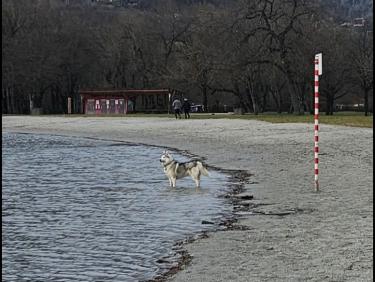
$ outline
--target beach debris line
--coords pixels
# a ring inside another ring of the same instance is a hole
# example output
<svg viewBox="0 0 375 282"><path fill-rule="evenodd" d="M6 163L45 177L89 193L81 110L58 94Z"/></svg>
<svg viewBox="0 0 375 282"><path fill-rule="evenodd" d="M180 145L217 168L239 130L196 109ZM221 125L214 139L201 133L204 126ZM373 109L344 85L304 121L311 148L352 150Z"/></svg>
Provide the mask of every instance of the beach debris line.
<svg viewBox="0 0 375 282"><path fill-rule="evenodd" d="M246 193L241 193L233 196L237 198L238 198L242 200L250 200L254 199L254 196L251 194L244 192Z"/></svg>
<svg viewBox="0 0 375 282"><path fill-rule="evenodd" d="M211 225L216 223L210 221L204 220L202 220L201 224L211 224Z"/></svg>

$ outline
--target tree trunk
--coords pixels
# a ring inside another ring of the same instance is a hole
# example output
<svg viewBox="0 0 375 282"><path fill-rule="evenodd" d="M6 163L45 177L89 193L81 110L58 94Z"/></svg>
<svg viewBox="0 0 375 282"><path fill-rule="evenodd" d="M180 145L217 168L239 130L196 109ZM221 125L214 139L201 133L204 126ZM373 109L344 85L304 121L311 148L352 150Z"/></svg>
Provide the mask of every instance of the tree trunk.
<svg viewBox="0 0 375 282"><path fill-rule="evenodd" d="M32 94L29 94L29 106L30 114L32 114L34 106Z"/></svg>
<svg viewBox="0 0 375 282"><path fill-rule="evenodd" d="M275 89L275 91L272 91L272 89L271 89L271 93L273 97L275 100L275 102L277 106L277 113L281 114L282 112L282 99L281 94L279 89Z"/></svg>
<svg viewBox="0 0 375 282"><path fill-rule="evenodd" d="M332 95L330 101L330 115L333 115L334 109L334 104L335 102L334 95Z"/></svg>
<svg viewBox="0 0 375 282"><path fill-rule="evenodd" d="M203 97L202 98L202 102L204 107L204 111L207 112L208 112L208 103L207 90L207 86L205 85L200 86L202 87L202 93Z"/></svg>
<svg viewBox="0 0 375 282"><path fill-rule="evenodd" d="M267 89L264 89L262 97L261 109L261 113L262 113L266 112L267 108L267 96L268 92Z"/></svg>
<svg viewBox="0 0 375 282"><path fill-rule="evenodd" d="M11 107L10 100L11 98L9 94L9 89L7 86L5 89L6 96L7 112L9 114L13 113L11 111Z"/></svg>
<svg viewBox="0 0 375 282"><path fill-rule="evenodd" d="M16 106L16 102L17 102L15 98L16 98L15 96L14 89L13 87L9 87L10 96L11 100L11 113L16 114L17 114Z"/></svg>
<svg viewBox="0 0 375 282"><path fill-rule="evenodd" d="M303 100L301 100L299 93L300 93L298 83L294 78L295 76L288 66L286 72L287 83L291 102L290 113L293 113L297 115L303 115L304 113L303 104Z"/></svg>
<svg viewBox="0 0 375 282"><path fill-rule="evenodd" d="M2 89L2 102L3 100L2 107L2 113L5 114L7 113L6 104L6 92L4 86Z"/></svg>
<svg viewBox="0 0 375 282"><path fill-rule="evenodd" d="M249 97L252 104L253 112L256 115L258 115L259 111L259 108L257 96L255 93L253 85L251 82L250 78L248 77L247 81L247 85L246 90L248 98Z"/></svg>
<svg viewBox="0 0 375 282"><path fill-rule="evenodd" d="M330 103L331 98L329 92L329 90L327 90L326 97L326 106L325 113L326 115L330 115L330 105L331 101ZM314 107L315 109L315 106Z"/></svg>
<svg viewBox="0 0 375 282"><path fill-rule="evenodd" d="M301 103L298 95L297 86L290 74L288 76L288 86L291 103L290 113L295 113L293 114L300 115L304 113L302 112L301 111Z"/></svg>
<svg viewBox="0 0 375 282"><path fill-rule="evenodd" d="M244 95L240 92L239 85L236 83L234 83L234 90L233 94L238 98L238 102L236 102L237 106L241 109L240 112L241 116L242 115L247 111L247 107L245 102L244 99ZM236 109L236 106L235 107Z"/></svg>
<svg viewBox="0 0 375 282"><path fill-rule="evenodd" d="M293 110L290 112L299 115L301 114L301 107L300 103L299 98L296 94L294 90L290 91L291 105ZM294 87L290 87L291 90Z"/></svg>
<svg viewBox="0 0 375 282"><path fill-rule="evenodd" d="M253 107L253 111L255 115L258 115L259 111L258 100L254 92L250 90L249 93L250 91L250 95Z"/></svg>
<svg viewBox="0 0 375 282"><path fill-rule="evenodd" d="M368 116L368 102L369 94L369 90L367 87L364 91L364 108L365 116Z"/></svg>

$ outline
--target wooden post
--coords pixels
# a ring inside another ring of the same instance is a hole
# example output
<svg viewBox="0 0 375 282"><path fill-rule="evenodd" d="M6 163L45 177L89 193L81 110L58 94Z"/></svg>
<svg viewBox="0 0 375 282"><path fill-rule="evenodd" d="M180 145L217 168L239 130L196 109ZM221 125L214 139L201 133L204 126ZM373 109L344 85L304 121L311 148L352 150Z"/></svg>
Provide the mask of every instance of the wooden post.
<svg viewBox="0 0 375 282"><path fill-rule="evenodd" d="M72 104L72 100L71 97L68 97L68 114L71 114L72 112L72 106L71 108Z"/></svg>
<svg viewBox="0 0 375 282"><path fill-rule="evenodd" d="M171 100L171 94L169 91L168 96L168 115L170 114L170 110L171 102L170 104Z"/></svg>

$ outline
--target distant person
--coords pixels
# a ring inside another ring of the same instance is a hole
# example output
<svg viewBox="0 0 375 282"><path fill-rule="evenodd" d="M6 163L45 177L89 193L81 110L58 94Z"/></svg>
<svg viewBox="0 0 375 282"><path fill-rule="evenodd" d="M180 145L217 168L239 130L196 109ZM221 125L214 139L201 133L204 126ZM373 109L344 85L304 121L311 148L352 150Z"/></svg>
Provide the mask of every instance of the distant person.
<svg viewBox="0 0 375 282"><path fill-rule="evenodd" d="M181 101L177 98L173 101L172 106L173 107L176 119L179 117L180 120L181 118L181 111L182 105Z"/></svg>
<svg viewBox="0 0 375 282"><path fill-rule="evenodd" d="M182 106L184 112L185 118L186 119L190 119L190 115L191 105L187 98L186 99L185 97L184 102Z"/></svg>

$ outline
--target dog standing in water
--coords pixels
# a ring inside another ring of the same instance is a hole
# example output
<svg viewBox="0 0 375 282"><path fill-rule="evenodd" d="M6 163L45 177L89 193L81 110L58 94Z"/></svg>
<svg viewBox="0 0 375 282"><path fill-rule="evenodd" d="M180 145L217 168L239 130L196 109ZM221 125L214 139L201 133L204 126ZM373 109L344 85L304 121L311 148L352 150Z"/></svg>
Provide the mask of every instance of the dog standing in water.
<svg viewBox="0 0 375 282"><path fill-rule="evenodd" d="M174 188L176 187L176 180L190 175L195 182L197 188L201 187L200 186L200 179L201 175L207 176L209 175L207 170L200 161L194 160L187 162L181 163L173 159L172 155L168 151L164 151L159 161L163 164L164 171L167 176L169 180L170 186Z"/></svg>

